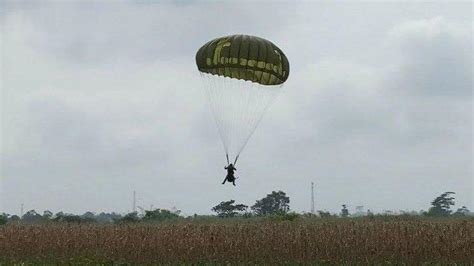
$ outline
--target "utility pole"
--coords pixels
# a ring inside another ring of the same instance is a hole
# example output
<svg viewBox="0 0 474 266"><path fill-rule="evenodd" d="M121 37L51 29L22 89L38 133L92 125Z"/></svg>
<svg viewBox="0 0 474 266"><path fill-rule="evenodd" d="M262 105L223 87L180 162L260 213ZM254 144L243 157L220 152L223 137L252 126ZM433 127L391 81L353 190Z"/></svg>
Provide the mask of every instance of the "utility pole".
<svg viewBox="0 0 474 266"><path fill-rule="evenodd" d="M136 212L136 192L134 189L133 194L133 202L132 211L135 212Z"/></svg>
<svg viewBox="0 0 474 266"><path fill-rule="evenodd" d="M21 203L20 216L20 218L23 217L24 213L24 205L25 204Z"/></svg>
<svg viewBox="0 0 474 266"><path fill-rule="evenodd" d="M315 214L315 208L314 193L314 184L315 183L311 182L311 214Z"/></svg>

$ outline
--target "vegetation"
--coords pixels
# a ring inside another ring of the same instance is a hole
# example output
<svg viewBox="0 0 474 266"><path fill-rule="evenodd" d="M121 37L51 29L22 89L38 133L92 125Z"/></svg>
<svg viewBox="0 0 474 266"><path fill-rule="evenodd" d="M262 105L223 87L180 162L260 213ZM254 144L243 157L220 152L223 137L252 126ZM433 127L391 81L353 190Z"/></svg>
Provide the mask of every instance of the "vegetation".
<svg viewBox="0 0 474 266"><path fill-rule="evenodd" d="M375 214L369 211L362 216L360 210L355 214L350 214L345 203L339 215L319 210L319 215L290 213L289 199L283 191L273 192L258 201L251 207L252 212L247 212L247 205L237 204L234 200L224 201L212 208L217 216L196 215L187 217L179 216L180 212L162 209L148 210L141 213L134 212L124 215L113 213L95 214L91 212L77 215L45 211L42 215L33 210L28 211L21 217L5 214L0 215L0 264L119 264L123 263L138 264L206 264L317 264L321 263L340 264L372 264L391 263L398 264L447 263L474 264L474 254L472 237L474 233L474 217L464 205L453 213L454 199L451 192L444 193L431 202L431 208L426 212L406 212L399 215L389 215Z"/></svg>
<svg viewBox="0 0 474 266"><path fill-rule="evenodd" d="M290 200L282 190L277 192L273 191L272 193L267 195L266 197L262 199L257 201L251 208L255 213L257 215L281 214L286 214L289 210L289 204Z"/></svg>
<svg viewBox="0 0 474 266"><path fill-rule="evenodd" d="M179 223L103 225L89 224L9 225L0 230L0 261L11 263L49 263L53 264L86 263L123 263L142 264L149 263L264 263L268 264L287 263L365 263L398 263L417 264L429 262L446 263L473 263L474 253L472 246L472 236L474 232L474 220L465 218L454 219L382 217L383 216L340 219L332 218L326 219L301 216L293 221L279 221L255 218L247 219L237 218L225 219L215 218L205 223L196 223L191 220Z"/></svg>
<svg viewBox="0 0 474 266"><path fill-rule="evenodd" d="M454 197L450 196L456 193L452 192L445 192L433 200L431 203L432 206L426 214L426 215L433 216L447 216L451 214L451 212L450 207L456 204L454 202Z"/></svg>
<svg viewBox="0 0 474 266"><path fill-rule="evenodd" d="M235 204L235 200L232 200L228 201L224 201L212 208L212 211L216 212L218 216L219 217L224 218L235 217L237 216L246 210L248 206L247 206L243 204Z"/></svg>
<svg viewBox="0 0 474 266"><path fill-rule="evenodd" d="M8 221L8 216L5 214L1 214L0 217L0 225L3 225L7 223Z"/></svg>

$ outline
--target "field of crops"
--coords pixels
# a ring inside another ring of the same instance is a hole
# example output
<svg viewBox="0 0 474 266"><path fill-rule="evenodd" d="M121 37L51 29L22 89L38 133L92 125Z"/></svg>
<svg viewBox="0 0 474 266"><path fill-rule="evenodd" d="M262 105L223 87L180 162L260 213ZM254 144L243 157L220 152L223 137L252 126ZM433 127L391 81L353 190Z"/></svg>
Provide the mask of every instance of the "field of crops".
<svg viewBox="0 0 474 266"><path fill-rule="evenodd" d="M19 262L46 263L131 263L135 264L154 263L260 263L270 264L299 263L399 263L416 264L433 262L470 264L474 262L474 219L371 219L367 218L345 219L298 218L294 221L278 221L270 219L237 219L203 222L185 222L156 224L86 225L51 224L47 225L10 225L0 226L0 262L6 263Z"/></svg>

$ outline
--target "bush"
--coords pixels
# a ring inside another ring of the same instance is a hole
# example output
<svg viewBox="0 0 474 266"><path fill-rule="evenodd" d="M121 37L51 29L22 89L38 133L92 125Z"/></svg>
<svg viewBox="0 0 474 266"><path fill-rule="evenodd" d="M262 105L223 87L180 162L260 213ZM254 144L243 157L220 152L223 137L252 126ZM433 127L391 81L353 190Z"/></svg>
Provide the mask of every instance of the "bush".
<svg viewBox="0 0 474 266"><path fill-rule="evenodd" d="M268 216L273 220L280 221L293 221L297 219L300 215L296 213L292 212L293 213L281 213Z"/></svg>
<svg viewBox="0 0 474 266"><path fill-rule="evenodd" d="M8 217L6 215L2 214L1 216L0 214L0 225L3 225L7 223L8 221Z"/></svg>
<svg viewBox="0 0 474 266"><path fill-rule="evenodd" d="M119 219L115 220L116 223L135 223L140 221L140 217L139 219L137 212L132 212L125 215L125 216Z"/></svg>
<svg viewBox="0 0 474 266"><path fill-rule="evenodd" d="M162 221L176 219L180 218L181 217L177 214L165 209L156 209L154 210L146 211L145 214L144 218L143 216L143 221L162 222Z"/></svg>

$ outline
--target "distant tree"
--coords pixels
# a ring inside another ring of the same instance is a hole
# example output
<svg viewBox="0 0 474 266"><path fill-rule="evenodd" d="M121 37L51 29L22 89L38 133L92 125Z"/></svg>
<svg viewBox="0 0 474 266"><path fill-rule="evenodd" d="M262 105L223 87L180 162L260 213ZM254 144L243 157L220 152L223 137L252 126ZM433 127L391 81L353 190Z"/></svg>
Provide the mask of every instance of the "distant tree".
<svg viewBox="0 0 474 266"><path fill-rule="evenodd" d="M145 214L143 218L143 221L162 221L171 219L175 219L179 218L179 215L169 210L163 209L156 209L154 210L149 210L145 211Z"/></svg>
<svg viewBox="0 0 474 266"><path fill-rule="evenodd" d="M431 216L449 216L451 213L450 207L454 205L455 204L454 199L455 198L450 195L456 194L453 192L444 192L439 196L432 201L431 203L432 207L431 206L426 214L426 215Z"/></svg>
<svg viewBox="0 0 474 266"><path fill-rule="evenodd" d="M257 215L278 214L286 214L289 210L289 204L290 200L283 191L277 191L279 192L272 191L272 193L267 195L266 197L260 200L257 200L255 204L251 208Z"/></svg>
<svg viewBox="0 0 474 266"><path fill-rule="evenodd" d="M332 216L330 212L326 211L319 210L317 211L318 213L321 218L328 218Z"/></svg>
<svg viewBox="0 0 474 266"><path fill-rule="evenodd" d="M0 225L3 225L7 223L8 221L8 215L4 213L0 214Z"/></svg>
<svg viewBox="0 0 474 266"><path fill-rule="evenodd" d="M347 205L345 204L342 205L341 214L340 212L341 217L345 217L344 218L349 216L349 212L347 208Z"/></svg>
<svg viewBox="0 0 474 266"><path fill-rule="evenodd" d="M469 210L466 206L462 206L462 207L457 209L455 213L453 213L453 216L464 216L468 215L470 211Z"/></svg>
<svg viewBox="0 0 474 266"><path fill-rule="evenodd" d="M243 204L234 204L235 202L234 200L230 200L228 201L224 201L215 206L211 209L212 211L217 213L218 216L223 218L234 217L240 214L246 210L249 207Z"/></svg>
<svg viewBox="0 0 474 266"><path fill-rule="evenodd" d="M53 213L51 211L47 210L46 209L43 213L43 217L44 219L48 219L48 220L52 218L53 217Z"/></svg>
<svg viewBox="0 0 474 266"><path fill-rule="evenodd" d="M75 215L69 214L64 216L61 222L72 223L81 223L85 222L79 215ZM89 222L91 221L86 221Z"/></svg>
<svg viewBox="0 0 474 266"><path fill-rule="evenodd" d="M16 223L20 221L22 219L17 215L11 215L13 216L9 217L9 222L11 222Z"/></svg>
<svg viewBox="0 0 474 266"><path fill-rule="evenodd" d="M29 223L37 223L42 222L43 218L43 217L34 210L31 210L27 212L22 216L22 222Z"/></svg>
<svg viewBox="0 0 474 266"><path fill-rule="evenodd" d="M133 212L126 214L126 215L119 219L115 220L115 222L122 223L135 223L140 221L140 217L139 219L137 212Z"/></svg>
<svg viewBox="0 0 474 266"><path fill-rule="evenodd" d="M60 212L56 214L52 220L55 222L68 223L87 223L94 222L94 220L83 219L81 216L72 214L66 214L62 212Z"/></svg>
<svg viewBox="0 0 474 266"><path fill-rule="evenodd" d="M113 213L107 213L101 212L101 213L94 216L95 221L99 223L112 223L118 221L124 217L120 214L112 212Z"/></svg>
<svg viewBox="0 0 474 266"><path fill-rule="evenodd" d="M81 218L88 220L95 220L95 214L92 212L89 211L85 212L85 213L81 215Z"/></svg>

